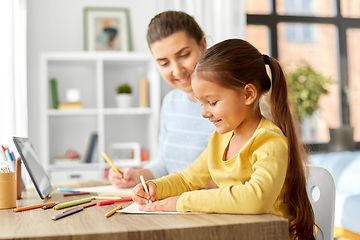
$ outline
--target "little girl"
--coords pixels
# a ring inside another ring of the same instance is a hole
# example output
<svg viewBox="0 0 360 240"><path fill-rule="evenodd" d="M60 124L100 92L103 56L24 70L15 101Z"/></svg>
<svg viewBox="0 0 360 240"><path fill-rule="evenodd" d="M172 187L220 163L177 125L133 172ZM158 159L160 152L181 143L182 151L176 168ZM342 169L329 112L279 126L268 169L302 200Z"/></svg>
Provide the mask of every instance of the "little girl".
<svg viewBox="0 0 360 240"><path fill-rule="evenodd" d="M276 60L266 55L262 55L259 51L246 41L238 39L230 39L219 43L208 49L199 59L192 74L192 86L195 96L203 105L203 117L208 119L215 125L216 130L211 136L206 150L191 164L184 171L154 180L148 181L149 194L145 193L143 186L139 183L133 190L133 200L141 205L139 210L150 211L208 212L217 213L258 214L267 213L289 218L290 239L314 239L314 215L306 190L306 181L305 166L307 158L305 152L300 143L289 105L286 80L282 68ZM270 103L271 107L272 122L261 115L259 104L260 97L271 89ZM201 190L211 179L218 185L219 189ZM267 74L265 64L270 66L272 78L271 82Z"/></svg>

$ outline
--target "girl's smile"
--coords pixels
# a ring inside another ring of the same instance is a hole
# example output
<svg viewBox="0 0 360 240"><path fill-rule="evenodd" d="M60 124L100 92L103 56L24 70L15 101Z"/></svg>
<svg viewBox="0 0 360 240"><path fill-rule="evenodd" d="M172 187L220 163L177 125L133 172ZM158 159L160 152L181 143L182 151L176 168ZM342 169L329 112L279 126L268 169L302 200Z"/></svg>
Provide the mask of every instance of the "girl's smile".
<svg viewBox="0 0 360 240"><path fill-rule="evenodd" d="M209 119L214 125L218 133L223 134L234 130L234 135L242 136L247 135L251 135L256 128L261 117L260 113L254 110L252 104L254 100L254 95L248 92L249 87L247 85L243 88L233 89L225 88L214 82L194 77L191 82L191 83L195 96L203 104L203 109L202 116ZM257 118L257 122L253 120Z"/></svg>
<svg viewBox="0 0 360 240"><path fill-rule="evenodd" d="M220 125L220 123L222 120L221 119L217 120L211 120L209 119L216 127L219 123Z"/></svg>

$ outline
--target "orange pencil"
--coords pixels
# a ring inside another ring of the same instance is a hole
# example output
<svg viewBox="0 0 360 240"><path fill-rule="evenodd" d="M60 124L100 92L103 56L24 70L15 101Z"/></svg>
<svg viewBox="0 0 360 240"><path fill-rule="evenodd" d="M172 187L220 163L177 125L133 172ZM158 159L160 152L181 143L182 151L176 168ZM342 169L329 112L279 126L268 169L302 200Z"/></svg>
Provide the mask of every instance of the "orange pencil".
<svg viewBox="0 0 360 240"><path fill-rule="evenodd" d="M50 203L46 203L35 205L25 207L13 209L14 212L18 212L28 210L39 208L42 208L44 206L55 204L55 202L48 202Z"/></svg>
<svg viewBox="0 0 360 240"><path fill-rule="evenodd" d="M112 162L108 156L107 156L105 152L102 152L102 154L105 159L109 164L115 172L123 174L116 168L116 167ZM123 176L121 179L123 182L127 182L126 181Z"/></svg>
<svg viewBox="0 0 360 240"><path fill-rule="evenodd" d="M122 205L120 205L118 206L109 212L104 215L107 217L109 217L113 215L116 211L121 209L122 207Z"/></svg>

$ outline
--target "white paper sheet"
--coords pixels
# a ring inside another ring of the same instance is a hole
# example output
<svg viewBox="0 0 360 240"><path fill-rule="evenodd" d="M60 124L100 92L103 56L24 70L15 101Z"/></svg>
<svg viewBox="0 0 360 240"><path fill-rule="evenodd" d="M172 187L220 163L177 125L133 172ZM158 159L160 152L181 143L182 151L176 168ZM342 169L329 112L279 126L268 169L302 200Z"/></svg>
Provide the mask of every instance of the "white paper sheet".
<svg viewBox="0 0 360 240"><path fill-rule="evenodd" d="M123 209L117 211L117 212L126 213L143 214L200 214L196 212L146 212L138 210L139 206L135 201L134 203Z"/></svg>
<svg viewBox="0 0 360 240"><path fill-rule="evenodd" d="M89 192L98 193L102 193L115 194L124 197L133 195L132 194L132 192L133 188L129 188L121 189L116 188L112 185L104 185L106 186L101 186L82 188L78 188L74 190Z"/></svg>

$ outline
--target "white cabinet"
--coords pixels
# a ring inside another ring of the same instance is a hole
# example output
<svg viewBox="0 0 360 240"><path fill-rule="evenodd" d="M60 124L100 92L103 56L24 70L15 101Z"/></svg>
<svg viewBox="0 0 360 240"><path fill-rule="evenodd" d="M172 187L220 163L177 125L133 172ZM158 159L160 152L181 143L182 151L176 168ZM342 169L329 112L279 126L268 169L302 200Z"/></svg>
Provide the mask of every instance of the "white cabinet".
<svg viewBox="0 0 360 240"><path fill-rule="evenodd" d="M103 158L101 152L108 152L111 144L115 143L138 142L142 148L148 151L150 160L155 158L157 150L160 103L160 76L156 68L155 62L150 54L132 52L122 53L76 52L66 52L52 53L42 53L40 57L41 87L39 93L41 97L41 141L40 158L43 162L43 166L53 182L58 181L65 181L73 178L78 179L96 179L103 178L105 169L110 167ZM65 102L65 93L67 89L75 88L80 90L82 109L53 109L52 104L50 82L51 77L57 79L58 96L60 102ZM98 133L98 138L91 163L70 164L54 165L54 159L65 154L68 149L73 149L80 154L80 158L84 159L90 135L93 131ZM117 108L115 99L116 87L124 83L131 84L133 95L133 106L129 108ZM140 78L146 78L148 82L148 93L149 107L140 107ZM114 164L118 167L125 167L115 160Z"/></svg>

